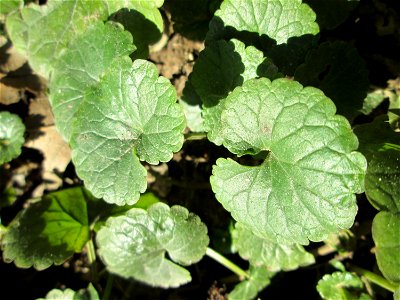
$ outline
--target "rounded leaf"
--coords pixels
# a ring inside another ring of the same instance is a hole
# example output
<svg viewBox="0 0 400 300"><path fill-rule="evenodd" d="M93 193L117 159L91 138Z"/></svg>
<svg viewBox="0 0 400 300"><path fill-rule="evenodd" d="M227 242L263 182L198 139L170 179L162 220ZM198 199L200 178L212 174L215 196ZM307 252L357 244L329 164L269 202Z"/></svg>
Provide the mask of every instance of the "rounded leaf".
<svg viewBox="0 0 400 300"><path fill-rule="evenodd" d="M318 281L317 289L320 295L323 299L330 300L343 300L358 299L353 294L351 298L346 292L346 288L353 289L363 289L363 283L361 279L355 275L351 273L347 272L336 272L332 274L328 274L324 275L322 279Z"/></svg>
<svg viewBox="0 0 400 300"><path fill-rule="evenodd" d="M184 265L189 265L197 262L204 256L209 240L206 227L196 215L189 213L186 208L178 206L169 207L162 203L156 203L147 210L136 208L132 209L122 216L110 218L104 227L100 229L97 235L97 243L99 247L99 254L109 271L126 278L133 278L151 285L166 288L179 286L190 281L191 277L188 271L174 262ZM171 259L165 258L166 252Z"/></svg>
<svg viewBox="0 0 400 300"><path fill-rule="evenodd" d="M246 47L245 44L235 39L228 41L220 40L209 45L201 52L190 77L190 82L203 104L204 127L208 134L208 138L217 145L221 145L222 141L221 136L221 115L224 105L224 100L234 88L243 84L244 81L261 76L275 78L280 76L276 68L270 60L264 58L262 52L253 46Z"/></svg>
<svg viewBox="0 0 400 300"><path fill-rule="evenodd" d="M173 153L179 151L183 143L183 131L185 127L185 120L183 112L180 106L176 101L176 93L174 88L166 78L158 76L156 65L143 60L136 60L133 64L128 56L115 60L111 67L100 80L99 84L88 90L80 107L73 125L73 132L71 140L72 158L78 174L85 182L85 186L98 198L103 198L108 202L120 205L136 203L140 195L147 188L146 171L138 159L153 164L169 161L172 157Z"/></svg>
<svg viewBox="0 0 400 300"><path fill-rule="evenodd" d="M215 16L221 19L225 27L232 27L239 31L245 31L257 33L260 35L266 35L270 38L276 40L277 44L286 43L290 37L301 36L307 34L311 34L315 35L319 32L319 28L316 22L316 15L308 5L303 4L301 0L225 0L221 5L220 9L216 11Z"/></svg>
<svg viewBox="0 0 400 300"><path fill-rule="evenodd" d="M132 37L129 32L125 31L120 27L112 23L105 23L99 21L93 23L93 25L75 39L68 48L62 54L55 64L55 66L50 83L50 93L49 97L56 122L57 128L68 142L71 137L72 131L71 127L73 120L85 93L90 87L98 84L103 74L112 64L114 60L119 57L128 55L136 48L132 43Z"/></svg>
<svg viewBox="0 0 400 300"><path fill-rule="evenodd" d="M24 142L24 137L25 127L21 120L17 115L5 111L0 113L0 165L4 163L8 162L17 157L21 154L21 148Z"/></svg>
<svg viewBox="0 0 400 300"><path fill-rule="evenodd" d="M227 98L222 116L224 144L230 151L240 156L246 154L254 155L263 152L268 152L268 156L260 166L243 166L230 159L218 159L211 178L212 188L217 198L238 222L242 223L258 236L283 244L308 244L308 240L320 241L326 238L328 234L352 226L357 210L355 193L362 193L366 167L366 159L359 153L354 151L358 146L358 141L345 117L335 115L335 105L316 88L303 88L299 83L285 79L278 79L272 82L267 79L255 79L245 82L243 86L235 89Z"/></svg>
<svg viewBox="0 0 400 300"><path fill-rule="evenodd" d="M38 270L43 270L54 264L58 265L62 263L76 252L80 252L85 244L90 238L87 212L86 199L90 197L84 189L80 188L72 188L46 195L39 202L33 203L21 212L10 224L2 240L3 257L6 262L14 261L17 266L21 268L28 268L33 266Z"/></svg>

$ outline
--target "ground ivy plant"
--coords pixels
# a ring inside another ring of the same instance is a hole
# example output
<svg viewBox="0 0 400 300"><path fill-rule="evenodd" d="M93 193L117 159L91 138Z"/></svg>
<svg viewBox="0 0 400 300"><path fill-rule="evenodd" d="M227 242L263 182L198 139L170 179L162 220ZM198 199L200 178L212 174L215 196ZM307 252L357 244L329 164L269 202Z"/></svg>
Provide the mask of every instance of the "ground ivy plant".
<svg viewBox="0 0 400 300"><path fill-rule="evenodd" d="M315 253L307 252L310 242L321 242L352 227L357 213L357 194L364 194L379 211L371 226L378 266L384 277L355 266L349 266L321 278L316 288L323 299L370 299L362 277L393 292L398 291L400 280L399 234L400 222L400 144L399 133L389 126L385 117L352 128L355 116L360 114L369 84L365 64L351 44L339 41L318 42L319 28L314 10L300 0L224 0L215 12L205 38L205 49L200 53L180 100L169 80L159 75L155 65L147 59L148 45L158 39L164 30L160 9L164 0L134 0L64 1L48 0L45 5L29 4L24 6L22 1L11 1L1 9L7 35L19 52L26 56L32 69L48 81L48 95L58 130L72 150L72 162L84 186L56 191L32 200L1 233L3 259L21 268L33 267L39 270L63 263L75 253L86 252L91 265L99 264L98 256L110 277L102 297L109 299L114 275L162 288L174 288L190 282L192 277L186 266L197 264L206 254L238 275L241 282L229 292L228 299L252 299L272 281L277 272L293 270L316 263ZM167 162L193 137L205 139L230 151L230 157L220 157L212 168L210 183L216 199L232 216L232 250L250 264L247 271L209 247L210 239L206 225L197 215L180 205L168 205L147 190L146 166ZM20 155L25 127L18 117L3 111L0 115L0 164L6 163ZM45 298L59 297L65 299L98 299L98 292L90 284L87 290L52 290ZM253 164L242 164L242 157L251 157Z"/></svg>

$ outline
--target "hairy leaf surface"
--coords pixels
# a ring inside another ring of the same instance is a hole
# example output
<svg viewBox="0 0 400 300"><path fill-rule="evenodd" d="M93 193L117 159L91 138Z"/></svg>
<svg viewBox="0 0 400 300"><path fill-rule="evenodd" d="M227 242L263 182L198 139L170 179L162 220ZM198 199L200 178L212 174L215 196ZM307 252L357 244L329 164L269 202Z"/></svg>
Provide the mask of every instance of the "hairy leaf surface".
<svg viewBox="0 0 400 300"><path fill-rule="evenodd" d="M238 222L242 223L258 236L283 244L308 244L308 240L321 241L329 234L344 228L349 228L353 223L357 208L354 193L362 193L367 160L359 153L354 151L358 146L358 141L345 117L335 115L335 106L320 90L313 88L303 88L299 83L285 79L278 79L272 82L267 79L254 79L245 82L243 86L236 89L227 97L221 119L223 124L224 145L232 152L239 155L268 152L268 156L260 166L243 166L230 159L218 159L211 178L211 184L217 198Z"/></svg>
<svg viewBox="0 0 400 300"><path fill-rule="evenodd" d="M132 8L137 10L144 15L162 31L163 26L161 14L157 8L164 2L160 0L149 1L127 0L104 0L94 1L74 0L66 1L48 0L46 5L41 5L31 4L16 12L7 17L6 24L7 31L15 47L28 58L30 64L37 73L48 79L50 75L51 71L55 69L55 63L63 51L67 50L73 40L79 36L95 22L107 20L108 16L122 8Z"/></svg>
<svg viewBox="0 0 400 300"><path fill-rule="evenodd" d="M195 263L201 259L205 253L209 240L206 227L196 215L189 213L185 207L175 206L169 208L166 204L158 203L150 207L147 211L135 208L129 211L125 215L109 219L104 227L98 232L97 239L100 256L110 272L114 273L126 278L133 278L151 285L165 288L181 286L191 280L190 273L184 268L176 264L187 265ZM169 259L164 256L168 253Z"/></svg>
<svg viewBox="0 0 400 300"><path fill-rule="evenodd" d="M372 227L372 234L376 247L376 257L379 268L383 275L389 280L395 283L400 283L400 213L394 213L382 211L375 216Z"/></svg>
<svg viewBox="0 0 400 300"><path fill-rule="evenodd" d="M179 151L183 143L183 131L185 127L185 121L182 109L176 102L176 92L170 82L164 77L159 77L156 66L149 62L142 60L137 60L132 64L128 56L115 61L109 70L101 79L98 85L90 89L85 95L74 123L74 131L71 142L73 160L78 174L85 182L85 186L92 192L94 196L119 205L134 204L147 187L146 176L146 170L139 160L145 161L151 164L168 161L172 158L173 152Z"/></svg>
<svg viewBox="0 0 400 300"><path fill-rule="evenodd" d="M306 252L302 246L297 244L291 245L282 245L259 237L255 235L248 229L239 223L236 223L235 230L233 236L233 245L238 251L240 256L244 259L249 260L250 264L256 266L262 266L271 271L278 271L282 270L287 271L296 269L301 266L311 265L315 262L314 256L310 253Z"/></svg>
<svg viewBox="0 0 400 300"><path fill-rule="evenodd" d="M328 300L344 300L359 299L355 295L350 293L346 289L363 289L363 283L359 277L351 273L347 272L336 272L332 274L328 274L324 275L322 279L318 281L317 289L322 298Z"/></svg>
<svg viewBox="0 0 400 300"><path fill-rule="evenodd" d="M82 1L78 0L66 1L49 0L47 4L40 6L35 4L31 4L16 12L7 17L6 24L7 31L16 49L27 57L32 68L38 73L46 78L48 78L53 67L52 64L67 47L74 38L83 32L96 20L105 20L108 16L104 1Z"/></svg>
<svg viewBox="0 0 400 300"><path fill-rule="evenodd" d="M77 252L81 252L82 248L89 239L89 228L86 205L86 199L91 197L83 188L72 188L65 190L49 194L45 196L38 202L33 203L19 214L10 224L2 240L3 256L4 260L8 262L14 261L17 266L21 268L28 268L33 266L38 270L43 270L54 264L58 265L63 263L68 258Z"/></svg>
<svg viewBox="0 0 400 300"><path fill-rule="evenodd" d="M71 127L73 119L77 111L85 93L90 87L99 84L100 79L104 73L112 64L116 58L128 55L136 48L132 44L132 36L121 28L110 23L95 22L94 24L77 38L74 41L63 54L56 63L50 86L50 100L55 117L57 128L67 141L71 138L72 131Z"/></svg>
<svg viewBox="0 0 400 300"><path fill-rule="evenodd" d="M245 47L245 44L237 40L233 39L228 42L221 40L207 46L200 54L190 78L193 88L200 98L203 104L204 126L210 140L218 145L222 144L220 118L224 105L223 99L236 87L242 85L244 81L261 76L270 76L275 79L278 76L276 67L274 68L273 64L263 57L263 53L252 46Z"/></svg>
<svg viewBox="0 0 400 300"><path fill-rule="evenodd" d="M236 285L232 291L228 295L229 300L250 300L255 298L260 291L270 284L270 280L275 273L269 271L264 267L258 267L250 266L249 274L249 278Z"/></svg>
<svg viewBox="0 0 400 300"><path fill-rule="evenodd" d="M216 11L215 16L221 19L225 27L232 27L239 31L245 31L267 36L275 40L279 44L286 43L289 38L309 34L316 34L320 31L316 22L315 23L316 16L309 6L305 4L300 0L226 0L221 5L220 9Z"/></svg>
<svg viewBox="0 0 400 300"><path fill-rule="evenodd" d="M373 206L380 210L387 210L393 212L400 212L400 133L394 132L387 121L386 117L378 117L371 123L361 125L355 128L355 132L359 138L360 144L360 150L366 157L368 161L368 167L365 182L365 192L368 199Z"/></svg>
<svg viewBox="0 0 400 300"><path fill-rule="evenodd" d="M21 148L24 142L24 137L25 127L21 119L16 115L5 111L0 113L0 165L4 163L8 162L15 158L19 156L21 152Z"/></svg>
<svg viewBox="0 0 400 300"><path fill-rule="evenodd" d="M54 289L47 293L45 298L41 298L36 300L46 300L44 299L53 300L99 300L100 298L96 290L91 283L90 283L87 289L82 289L78 291L74 291L74 290L68 288L64 290L56 289Z"/></svg>

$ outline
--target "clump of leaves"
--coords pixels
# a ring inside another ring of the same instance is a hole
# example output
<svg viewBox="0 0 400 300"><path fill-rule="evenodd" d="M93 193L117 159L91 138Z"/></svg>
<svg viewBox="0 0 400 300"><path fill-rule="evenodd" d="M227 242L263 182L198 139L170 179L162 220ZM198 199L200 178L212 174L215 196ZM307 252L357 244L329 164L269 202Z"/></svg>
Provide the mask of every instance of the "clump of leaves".
<svg viewBox="0 0 400 300"><path fill-rule="evenodd" d="M103 297L108 298L112 290L112 274L152 286L166 288L178 287L191 281L191 274L184 266L195 264L207 255L234 272L240 281L229 294L229 299L252 299L269 284L276 272L293 270L314 264L316 258L303 247L311 242L323 242L330 235L352 227L357 213L356 194L364 193L373 206L380 210L373 222L372 233L376 248L377 264L385 278L359 268L353 268L359 275L393 292L398 289L399 279L398 233L399 223L399 136L381 118L352 130L351 123L359 113L369 85L365 65L354 47L344 41L331 41L318 44L319 28L314 10L300 0L232 0L218 1L192 2L203 11L198 19L201 24L213 13L208 32L202 24L195 36L205 36L205 47L195 64L179 103L175 89L167 79L159 75L156 66L146 59L149 44L161 37L163 23L160 11L163 0L93 1L49 1L44 5L15 3L4 8L6 30L15 47L28 58L32 68L49 81L49 97L58 130L72 148L72 162L84 186L50 193L29 203L4 230L1 242L4 260L24 269L33 266L38 270L61 264L74 254L85 250L93 267L93 283L99 284L94 270L101 265L109 278ZM232 236L232 247L249 265L248 272L209 247L208 225L182 205L169 206L150 194L141 195L147 190L147 166L167 162L182 148L187 123L187 137L200 136L232 152L231 158L217 158L210 181L215 197L236 221ZM340 272L324 275L317 285L318 292L324 299L369 299L361 278L343 268ZM15 116L3 111L0 115L0 164L19 156L25 125ZM90 285L87 291L53 290L45 297L94 298L98 294ZM196 21L173 15L176 29L183 23L195 27ZM321 24L332 29L346 18L347 10L343 16ZM174 14L192 6L188 3L178 9L172 0L166 7ZM243 155L250 157L251 165L241 164ZM96 260L95 246L101 262Z"/></svg>

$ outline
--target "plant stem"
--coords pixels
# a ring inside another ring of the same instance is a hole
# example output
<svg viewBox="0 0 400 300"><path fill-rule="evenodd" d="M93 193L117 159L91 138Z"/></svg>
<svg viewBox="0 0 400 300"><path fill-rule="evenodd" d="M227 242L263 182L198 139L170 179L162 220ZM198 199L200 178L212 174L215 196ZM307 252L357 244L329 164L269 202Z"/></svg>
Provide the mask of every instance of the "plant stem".
<svg viewBox="0 0 400 300"><path fill-rule="evenodd" d="M207 135L206 133L188 133L184 135L185 140L199 140L204 139L208 136Z"/></svg>
<svg viewBox="0 0 400 300"><path fill-rule="evenodd" d="M104 290L103 297L102 299L104 300L108 300L110 296L112 289L113 285L114 277L113 275L109 273L107 279L106 286Z"/></svg>
<svg viewBox="0 0 400 300"><path fill-rule="evenodd" d="M87 255L88 261L90 265L91 271L91 278L93 282L96 282L97 280L96 258L95 248L94 247L93 240L91 239L87 242L86 246L87 250Z"/></svg>
<svg viewBox="0 0 400 300"><path fill-rule="evenodd" d="M364 277L371 282L384 288L394 293L396 289L397 288L399 287L392 283L391 283L383 277L372 272L364 269L357 266L351 265L349 265L349 269Z"/></svg>
<svg viewBox="0 0 400 300"><path fill-rule="evenodd" d="M93 241L91 238L87 243L87 253L89 264L92 265L96 260L96 255L94 247Z"/></svg>
<svg viewBox="0 0 400 300"><path fill-rule="evenodd" d="M214 250L208 247L207 246L206 255L208 256L219 263L227 268L236 274L241 278L249 278L249 274L234 263Z"/></svg>

